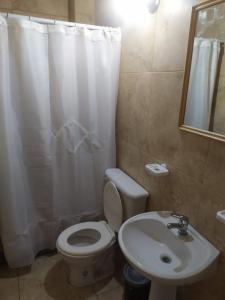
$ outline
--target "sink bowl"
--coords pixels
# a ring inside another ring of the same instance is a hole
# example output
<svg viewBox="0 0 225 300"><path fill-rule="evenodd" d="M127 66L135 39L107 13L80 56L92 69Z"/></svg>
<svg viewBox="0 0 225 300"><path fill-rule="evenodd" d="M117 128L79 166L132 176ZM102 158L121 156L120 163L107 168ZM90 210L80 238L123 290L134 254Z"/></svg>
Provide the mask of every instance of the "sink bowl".
<svg viewBox="0 0 225 300"><path fill-rule="evenodd" d="M188 233L186 236L180 236L177 229L167 229L167 223L177 223L177 219L171 216L171 212L149 212L132 217L125 222L120 229L119 234L119 243L122 251L129 262L138 272L152 280L152 286L150 296L150 300L172 299L176 299L176 286L188 284L207 278L216 271L217 263L217 259L219 255L219 251L189 224Z"/></svg>

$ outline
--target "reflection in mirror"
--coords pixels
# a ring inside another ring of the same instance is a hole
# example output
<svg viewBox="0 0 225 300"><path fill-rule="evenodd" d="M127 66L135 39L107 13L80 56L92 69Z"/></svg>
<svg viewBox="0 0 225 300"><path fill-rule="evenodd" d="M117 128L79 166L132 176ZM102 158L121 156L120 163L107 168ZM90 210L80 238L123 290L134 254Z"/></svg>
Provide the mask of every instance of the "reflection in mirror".
<svg viewBox="0 0 225 300"><path fill-rule="evenodd" d="M218 3L218 1L212 5L208 5L198 10L196 22L195 35L193 39L192 38L193 48L192 57L188 89L186 95L186 105L183 118L183 125L185 125L196 128L201 130L213 132L225 136L225 58L224 54L225 34L225 4L223 0Z"/></svg>

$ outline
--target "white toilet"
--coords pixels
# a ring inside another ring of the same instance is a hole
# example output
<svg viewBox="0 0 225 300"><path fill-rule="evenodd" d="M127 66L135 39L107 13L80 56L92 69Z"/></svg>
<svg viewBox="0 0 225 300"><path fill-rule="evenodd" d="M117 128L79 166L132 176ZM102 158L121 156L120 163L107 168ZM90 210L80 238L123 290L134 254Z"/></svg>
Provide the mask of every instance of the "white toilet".
<svg viewBox="0 0 225 300"><path fill-rule="evenodd" d="M79 287L93 284L100 280L113 274L114 270L114 249L116 238L116 234L124 221L133 216L144 212L146 208L146 201L149 193L127 175L119 169L108 169L105 173L106 180L104 188L104 193L103 197L105 218L109 222L103 221L79 223L64 230L59 236L56 244L58 251L62 256L64 260L68 265L70 271L69 280L72 285Z"/></svg>

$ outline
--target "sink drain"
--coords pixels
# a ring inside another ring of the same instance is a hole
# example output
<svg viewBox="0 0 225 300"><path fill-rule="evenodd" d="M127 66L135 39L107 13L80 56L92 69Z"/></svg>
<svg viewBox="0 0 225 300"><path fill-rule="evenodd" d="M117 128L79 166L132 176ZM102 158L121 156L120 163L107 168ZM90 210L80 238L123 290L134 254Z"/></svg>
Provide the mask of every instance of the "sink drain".
<svg viewBox="0 0 225 300"><path fill-rule="evenodd" d="M172 259L167 255L161 255L160 258L163 263L170 264L172 261Z"/></svg>

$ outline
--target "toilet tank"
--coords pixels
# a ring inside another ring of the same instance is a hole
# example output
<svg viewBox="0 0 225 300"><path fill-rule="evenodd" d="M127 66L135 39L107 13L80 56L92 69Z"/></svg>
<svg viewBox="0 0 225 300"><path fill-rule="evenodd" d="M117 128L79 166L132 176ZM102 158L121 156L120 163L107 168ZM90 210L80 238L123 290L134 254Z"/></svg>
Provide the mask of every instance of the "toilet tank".
<svg viewBox="0 0 225 300"><path fill-rule="evenodd" d="M121 170L117 168L113 168L115 169L107 169L105 172L105 177L106 181L112 181L115 185L120 195L122 203L123 209L123 219L124 221L133 216L142 213L144 213L146 210L147 199L149 195L147 191L130 177Z"/></svg>

